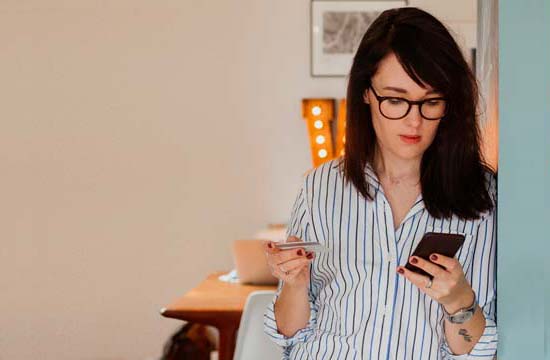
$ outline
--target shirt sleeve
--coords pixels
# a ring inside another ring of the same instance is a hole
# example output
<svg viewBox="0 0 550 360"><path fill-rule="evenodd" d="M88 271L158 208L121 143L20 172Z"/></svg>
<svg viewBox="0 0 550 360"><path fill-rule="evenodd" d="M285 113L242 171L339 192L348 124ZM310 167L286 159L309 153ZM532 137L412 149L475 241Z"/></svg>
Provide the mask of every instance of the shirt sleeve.
<svg viewBox="0 0 550 360"><path fill-rule="evenodd" d="M449 347L445 337L442 346L442 351L443 359L463 360L470 359L492 359L496 358L498 339L496 309L496 255L497 247L496 238L497 234L496 177L491 174L489 192L495 206L482 217L477 230L475 242L473 246L473 257L472 264L466 271L466 277L476 294L479 306L482 310L486 320L486 325L483 334L472 350L468 354L458 355L453 354Z"/></svg>
<svg viewBox="0 0 550 360"><path fill-rule="evenodd" d="M316 295L311 284L308 291L308 296L310 308L310 317L306 327L297 331L293 336L288 337L280 333L277 326L274 311L274 305L278 298L284 284L284 281L279 281L279 285L273 300L268 306L264 314L264 332L277 344L285 348L285 352L288 352L292 346L299 342L303 342L313 334L317 318L317 306L315 305ZM288 227L286 233L286 237L295 236L305 241L317 241L311 232L310 213L308 209L306 191L307 177L296 198L292 211Z"/></svg>

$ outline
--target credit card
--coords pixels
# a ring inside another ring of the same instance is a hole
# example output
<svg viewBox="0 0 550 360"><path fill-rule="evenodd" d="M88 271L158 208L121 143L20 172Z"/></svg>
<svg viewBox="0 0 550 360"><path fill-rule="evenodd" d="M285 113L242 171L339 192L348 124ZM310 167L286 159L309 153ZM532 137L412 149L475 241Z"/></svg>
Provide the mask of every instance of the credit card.
<svg viewBox="0 0 550 360"><path fill-rule="evenodd" d="M329 249L327 247L318 242L290 242L286 243L275 243L275 247L281 250L286 250L302 248L309 252L321 252L326 251Z"/></svg>

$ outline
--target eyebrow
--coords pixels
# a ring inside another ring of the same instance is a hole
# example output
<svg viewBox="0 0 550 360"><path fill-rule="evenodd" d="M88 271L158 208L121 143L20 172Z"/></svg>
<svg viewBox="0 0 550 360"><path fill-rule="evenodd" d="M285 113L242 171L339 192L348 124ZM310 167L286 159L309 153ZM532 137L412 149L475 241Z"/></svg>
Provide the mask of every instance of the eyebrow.
<svg viewBox="0 0 550 360"><path fill-rule="evenodd" d="M405 94L408 94L408 91L405 89L396 87L389 86L382 88L386 90L391 90L397 92ZM427 92L425 95L436 94L440 94L440 92L434 89Z"/></svg>

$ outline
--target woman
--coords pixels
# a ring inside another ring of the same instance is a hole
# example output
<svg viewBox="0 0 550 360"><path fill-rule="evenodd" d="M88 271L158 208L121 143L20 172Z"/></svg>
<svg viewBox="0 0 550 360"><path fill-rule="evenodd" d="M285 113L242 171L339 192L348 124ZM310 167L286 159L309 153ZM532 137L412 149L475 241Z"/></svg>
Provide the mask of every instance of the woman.
<svg viewBox="0 0 550 360"><path fill-rule="evenodd" d="M476 119L477 93L476 82L459 48L445 27L433 16L415 7L383 11L366 32L354 58L348 83L345 156L325 163L306 174L295 203L288 231L288 241L319 241L330 250L312 255L302 249L281 251L266 242L266 251L273 274L281 280L274 300L265 313L265 331L284 348L284 357L290 359L491 359L497 348L496 313L496 175L480 156L480 136ZM454 258L433 254L429 261L410 256L424 234L430 231L465 235L465 241ZM431 274L434 279L405 269L407 261Z"/></svg>

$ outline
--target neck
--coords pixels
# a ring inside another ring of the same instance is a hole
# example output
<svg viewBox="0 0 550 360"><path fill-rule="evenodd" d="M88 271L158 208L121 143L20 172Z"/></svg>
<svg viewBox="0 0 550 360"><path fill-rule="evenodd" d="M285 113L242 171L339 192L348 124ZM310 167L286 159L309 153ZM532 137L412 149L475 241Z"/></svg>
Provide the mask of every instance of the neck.
<svg viewBox="0 0 550 360"><path fill-rule="evenodd" d="M412 186L418 185L420 178L420 166L421 158L408 160L398 158L386 152L376 151L374 168L380 180L384 182L388 182L394 184L408 184Z"/></svg>

